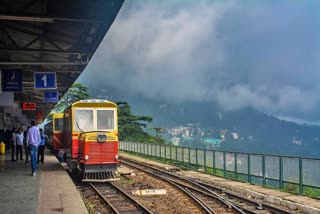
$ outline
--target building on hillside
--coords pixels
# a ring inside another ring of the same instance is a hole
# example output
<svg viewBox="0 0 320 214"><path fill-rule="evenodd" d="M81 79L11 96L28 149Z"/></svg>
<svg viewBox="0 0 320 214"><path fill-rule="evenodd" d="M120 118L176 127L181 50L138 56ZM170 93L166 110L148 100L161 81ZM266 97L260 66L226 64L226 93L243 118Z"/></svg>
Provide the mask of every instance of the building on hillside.
<svg viewBox="0 0 320 214"><path fill-rule="evenodd" d="M190 137L190 130L189 129L185 129L183 132L182 136L186 138Z"/></svg>
<svg viewBox="0 0 320 214"><path fill-rule="evenodd" d="M224 140L222 139L213 138L211 139L205 139L204 141L206 144L206 148L209 149L216 149L220 148L221 142Z"/></svg>
<svg viewBox="0 0 320 214"><path fill-rule="evenodd" d="M180 140L180 138L174 137L173 138L172 136L171 141L174 146L179 146Z"/></svg>
<svg viewBox="0 0 320 214"><path fill-rule="evenodd" d="M225 139L227 131L226 129L222 129L221 131L220 129L220 137L223 139Z"/></svg>
<svg viewBox="0 0 320 214"><path fill-rule="evenodd" d="M231 134L234 140L236 140L240 137L239 136L237 133L233 132Z"/></svg>

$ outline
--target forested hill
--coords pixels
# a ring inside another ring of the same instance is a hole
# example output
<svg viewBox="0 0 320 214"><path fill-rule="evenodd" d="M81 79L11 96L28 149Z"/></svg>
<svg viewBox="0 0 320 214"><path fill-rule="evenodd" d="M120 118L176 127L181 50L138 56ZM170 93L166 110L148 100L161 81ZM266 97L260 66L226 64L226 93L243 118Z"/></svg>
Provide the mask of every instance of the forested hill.
<svg viewBox="0 0 320 214"><path fill-rule="evenodd" d="M178 126L185 126L189 124L199 124L200 128L212 130L217 138L220 130L227 130L229 135L220 147L224 150L250 152L287 155L315 157L320 157L320 126L302 125L291 122L284 121L277 118L249 108L235 111L225 111L214 103L209 102L195 103L186 103L174 104L160 100L154 101L156 99L147 99L140 96L127 95L126 97L118 95L107 90L100 91L91 89L90 94L96 94L96 96L109 99L113 101L126 101L132 106L132 110L135 114L149 116L153 118L151 126L169 129ZM232 132L239 134L239 140L233 140L229 137ZM112 95L107 97L106 93Z"/></svg>
<svg viewBox="0 0 320 214"><path fill-rule="evenodd" d="M153 117L155 126L166 128L190 124L199 124L200 129L213 130L216 138L222 130L227 130L226 139L222 145L221 149L235 151L251 152L288 155L316 157L320 157L320 126L303 125L285 121L250 108L234 111L224 111L213 103L204 102L200 103L171 104L160 102L153 102L149 100L144 102L136 102L132 103L133 110L138 114L147 115ZM230 135L231 132L239 134L239 140L234 140Z"/></svg>

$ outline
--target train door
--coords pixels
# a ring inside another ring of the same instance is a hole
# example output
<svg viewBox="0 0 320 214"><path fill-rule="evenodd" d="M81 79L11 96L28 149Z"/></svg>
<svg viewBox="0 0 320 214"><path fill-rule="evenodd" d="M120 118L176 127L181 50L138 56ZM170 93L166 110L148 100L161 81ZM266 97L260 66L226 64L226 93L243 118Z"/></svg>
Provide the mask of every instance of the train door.
<svg viewBox="0 0 320 214"><path fill-rule="evenodd" d="M52 117L53 122L52 126L53 130L53 139L52 137L53 150L58 150L65 149L65 145L63 142L63 113L56 113L54 114L53 115L53 119Z"/></svg>

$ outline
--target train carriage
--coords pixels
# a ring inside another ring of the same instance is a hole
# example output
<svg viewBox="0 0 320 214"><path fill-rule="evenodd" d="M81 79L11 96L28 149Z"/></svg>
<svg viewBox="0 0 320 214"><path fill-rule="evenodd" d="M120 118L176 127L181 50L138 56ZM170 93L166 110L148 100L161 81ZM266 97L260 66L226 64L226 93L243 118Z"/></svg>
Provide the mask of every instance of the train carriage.
<svg viewBox="0 0 320 214"><path fill-rule="evenodd" d="M75 170L80 169L83 176L83 181L108 181L116 179L116 173L118 161L118 129L117 106L115 103L105 100L91 99L89 100L81 100L74 103L62 113L53 114L53 121L54 149L63 149L65 153L65 158L71 170Z"/></svg>

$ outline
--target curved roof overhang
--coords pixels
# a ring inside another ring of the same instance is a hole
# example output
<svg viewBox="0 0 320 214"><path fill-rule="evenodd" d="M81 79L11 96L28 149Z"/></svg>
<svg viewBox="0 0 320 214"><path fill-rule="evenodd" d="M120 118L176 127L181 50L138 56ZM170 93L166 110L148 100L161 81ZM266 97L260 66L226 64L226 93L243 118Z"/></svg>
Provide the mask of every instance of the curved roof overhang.
<svg viewBox="0 0 320 214"><path fill-rule="evenodd" d="M56 90L61 98L83 71L113 22L125 0L65 0L61 1L53 0L2 0L0 6L0 70L5 71L16 70L22 73L22 91L18 91L14 92L14 100L20 102L35 102L37 105L37 110L42 112L44 116L48 114L55 105L55 103L44 102L43 97L43 90L35 89L34 72L54 72L56 76L57 84ZM36 111L23 111L22 113L27 115L28 119L34 119Z"/></svg>

